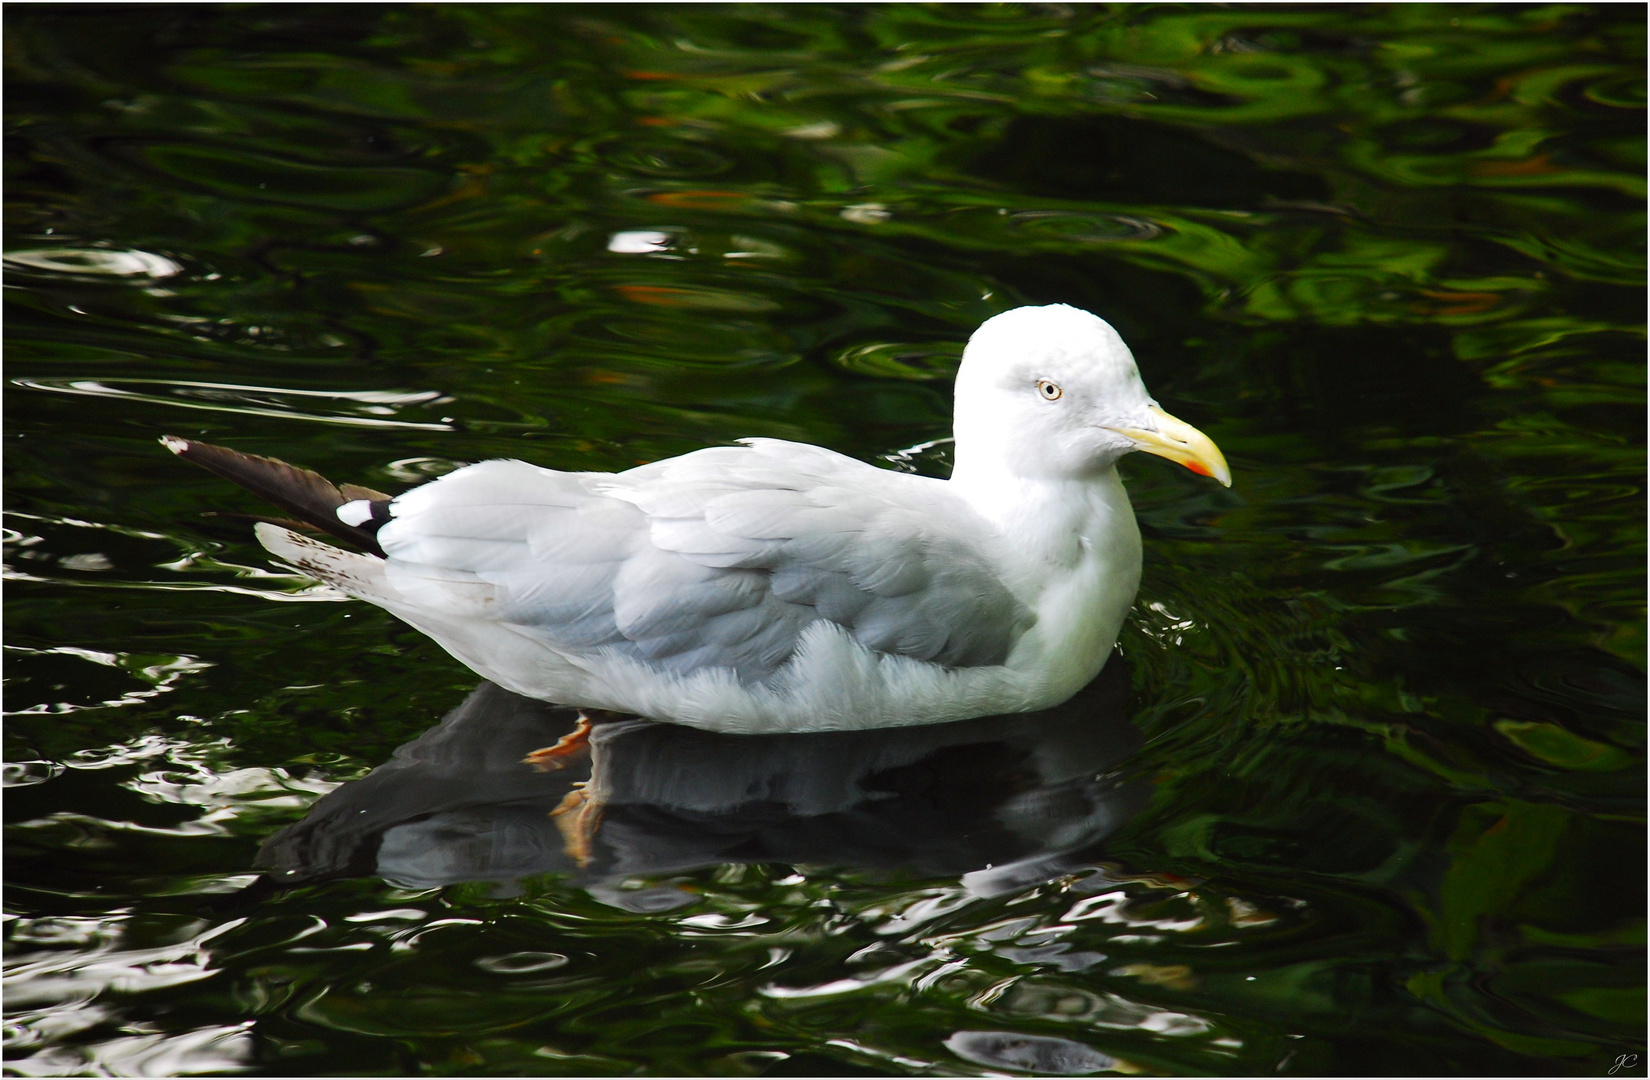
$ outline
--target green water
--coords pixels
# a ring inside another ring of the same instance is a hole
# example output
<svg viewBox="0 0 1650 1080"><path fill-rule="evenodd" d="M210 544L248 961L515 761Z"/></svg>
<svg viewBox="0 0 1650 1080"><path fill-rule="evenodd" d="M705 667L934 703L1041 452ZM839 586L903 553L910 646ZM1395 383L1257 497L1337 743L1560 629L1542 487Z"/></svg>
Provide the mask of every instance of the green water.
<svg viewBox="0 0 1650 1080"><path fill-rule="evenodd" d="M65 7L6 6L6 1069L8 1073L876 1074L1021 1072L1644 1075L1644 10L1643 6ZM576 814L549 816L591 765L537 774L518 758L569 729L571 714L489 689L413 630L274 567L237 517L255 502L157 447L161 433L202 437L394 492L464 462L509 455L564 469L615 469L748 435L800 439L893 467L945 471L949 409L949 378L968 332L997 310L1057 301L1092 309L1124 333L1156 398L1216 439L1233 466L1231 491L1151 457L1123 463L1147 541L1143 587L1108 676L1056 716L873 735L739 741L632 724L596 748L608 807L578 859Z"/></svg>

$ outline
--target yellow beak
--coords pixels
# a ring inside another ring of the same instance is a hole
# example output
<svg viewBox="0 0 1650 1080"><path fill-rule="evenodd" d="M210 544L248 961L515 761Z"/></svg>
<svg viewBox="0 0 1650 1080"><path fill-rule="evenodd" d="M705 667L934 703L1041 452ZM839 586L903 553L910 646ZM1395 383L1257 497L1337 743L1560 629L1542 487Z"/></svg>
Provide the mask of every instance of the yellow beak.
<svg viewBox="0 0 1650 1080"><path fill-rule="evenodd" d="M1212 441L1200 431L1153 404L1147 408L1156 421L1156 431L1127 428L1111 429L1134 440L1137 449L1166 458L1182 465L1199 475L1210 476L1225 486L1231 487L1230 470L1221 452Z"/></svg>

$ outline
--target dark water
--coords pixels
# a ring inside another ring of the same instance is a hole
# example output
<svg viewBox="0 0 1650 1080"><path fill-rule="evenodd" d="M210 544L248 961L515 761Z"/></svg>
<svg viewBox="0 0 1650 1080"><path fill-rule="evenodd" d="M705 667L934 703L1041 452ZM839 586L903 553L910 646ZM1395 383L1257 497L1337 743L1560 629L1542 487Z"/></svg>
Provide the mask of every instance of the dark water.
<svg viewBox="0 0 1650 1080"><path fill-rule="evenodd" d="M7 1071L16 1075L156 1073L1539 1073L1644 1075L1644 7L1637 5L1269 7L6 7ZM572 469L615 469L747 435L799 438L894 467L944 471L949 418L949 377L968 332L997 310L1059 300L1094 310L1123 331L1158 399L1216 439L1234 466L1230 492L1154 458L1124 463L1148 545L1143 588L1109 675L1055 716L868 735L739 740L632 724L605 732L594 755L601 819L563 801L592 765L537 774L518 758L569 729L570 714L485 687L418 633L273 567L237 518L253 501L162 452L160 433L200 436L389 490L492 455Z"/></svg>

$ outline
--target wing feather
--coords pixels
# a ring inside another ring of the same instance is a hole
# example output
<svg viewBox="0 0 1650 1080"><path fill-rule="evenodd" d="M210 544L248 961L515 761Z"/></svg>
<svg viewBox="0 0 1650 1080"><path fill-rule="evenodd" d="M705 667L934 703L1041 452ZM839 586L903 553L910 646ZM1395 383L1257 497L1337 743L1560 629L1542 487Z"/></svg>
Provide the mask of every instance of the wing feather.
<svg viewBox="0 0 1650 1080"><path fill-rule="evenodd" d="M466 468L397 498L378 537L397 577L475 596L499 617L563 650L609 648L672 672L722 665L755 682L772 676L794 652L805 628L821 618L839 624L869 649L960 667L1002 663L1030 616L991 567L991 530L938 481L882 470L815 447L775 440L753 440L741 446L708 449L618 474L559 473L518 462L489 462Z"/></svg>

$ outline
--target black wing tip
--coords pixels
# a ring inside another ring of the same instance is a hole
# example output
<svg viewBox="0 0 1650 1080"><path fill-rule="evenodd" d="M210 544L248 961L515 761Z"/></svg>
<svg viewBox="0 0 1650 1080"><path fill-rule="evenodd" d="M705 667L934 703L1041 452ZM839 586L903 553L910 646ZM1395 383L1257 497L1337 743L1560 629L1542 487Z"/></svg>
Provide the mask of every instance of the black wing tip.
<svg viewBox="0 0 1650 1080"><path fill-rule="evenodd" d="M170 452L249 491L296 516L305 527L316 529L382 557L384 553L375 536L378 527L389 518L388 507L390 496L349 484L350 496L379 496L369 500L370 508L365 528L342 521L337 515L338 508L353 500L319 473L275 459L166 434L157 440ZM254 520L267 520L257 515Z"/></svg>

